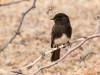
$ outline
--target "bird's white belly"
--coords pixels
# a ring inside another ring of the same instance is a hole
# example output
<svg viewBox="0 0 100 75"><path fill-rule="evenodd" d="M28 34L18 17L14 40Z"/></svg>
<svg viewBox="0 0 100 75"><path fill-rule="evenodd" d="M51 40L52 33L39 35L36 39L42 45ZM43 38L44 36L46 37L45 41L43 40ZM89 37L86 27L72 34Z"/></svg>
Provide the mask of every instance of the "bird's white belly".
<svg viewBox="0 0 100 75"><path fill-rule="evenodd" d="M59 44L57 45L61 44L64 44L68 42L69 40L69 38L64 34L63 33L62 37L58 38L54 40L54 44L56 45Z"/></svg>

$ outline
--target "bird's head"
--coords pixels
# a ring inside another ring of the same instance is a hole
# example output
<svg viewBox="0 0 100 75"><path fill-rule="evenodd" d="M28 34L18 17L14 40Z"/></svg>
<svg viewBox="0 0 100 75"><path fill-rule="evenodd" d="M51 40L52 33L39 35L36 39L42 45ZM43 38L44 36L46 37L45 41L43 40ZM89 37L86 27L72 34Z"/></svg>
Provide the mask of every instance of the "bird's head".
<svg viewBox="0 0 100 75"><path fill-rule="evenodd" d="M60 24L69 22L69 18L66 14L62 13L59 13L55 15L53 19L52 17L50 20L54 20L54 21L57 25L59 23Z"/></svg>

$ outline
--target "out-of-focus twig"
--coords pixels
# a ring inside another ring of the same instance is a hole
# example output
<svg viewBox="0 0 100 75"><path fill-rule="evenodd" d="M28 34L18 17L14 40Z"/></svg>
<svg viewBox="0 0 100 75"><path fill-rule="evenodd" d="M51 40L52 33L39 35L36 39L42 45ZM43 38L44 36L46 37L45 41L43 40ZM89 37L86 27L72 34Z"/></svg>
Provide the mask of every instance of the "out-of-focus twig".
<svg viewBox="0 0 100 75"><path fill-rule="evenodd" d="M96 17L99 19L98 28L97 26L97 31L95 32L96 34L100 33L100 15Z"/></svg>
<svg viewBox="0 0 100 75"><path fill-rule="evenodd" d="M96 67L100 64L100 59L98 63L96 63L96 66L95 64L92 68L91 67L85 75L90 75L90 74L95 68Z"/></svg>
<svg viewBox="0 0 100 75"><path fill-rule="evenodd" d="M33 4L26 12L22 13L22 17L20 21L19 25L15 33L9 41L1 48L0 47L0 52L4 50L8 45L8 44L12 42L12 40L17 36L15 35L20 35L20 32L19 31L21 27L25 16L31 9L35 8L36 0L33 0Z"/></svg>
<svg viewBox="0 0 100 75"><path fill-rule="evenodd" d="M48 15L51 10L52 10L53 0L51 0L51 5L47 12Z"/></svg>
<svg viewBox="0 0 100 75"><path fill-rule="evenodd" d="M14 4L16 4L20 3L24 1L31 1L29 0L24 0L20 1L12 2L4 4L0 4L0 6L6 6Z"/></svg>
<svg viewBox="0 0 100 75"><path fill-rule="evenodd" d="M84 68L83 69L87 67L86 63L85 62L85 58L90 54L92 54L91 49L91 40L93 39L90 39L88 43L88 51L84 56L80 56L81 60L82 59L84 63Z"/></svg>

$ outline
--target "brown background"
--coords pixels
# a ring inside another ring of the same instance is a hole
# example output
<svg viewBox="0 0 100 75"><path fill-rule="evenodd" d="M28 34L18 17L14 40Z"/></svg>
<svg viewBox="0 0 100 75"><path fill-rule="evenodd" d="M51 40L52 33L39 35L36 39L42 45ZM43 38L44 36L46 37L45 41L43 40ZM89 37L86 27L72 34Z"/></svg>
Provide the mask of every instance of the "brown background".
<svg viewBox="0 0 100 75"><path fill-rule="evenodd" d="M97 27L98 23L97 15L100 15L100 0L59 0L54 0L53 6L53 10L48 14L46 13L50 5L51 1L52 0L37 0L35 9L30 11L25 17L20 31L21 33L21 35L16 37L11 44L8 45L6 49L2 52L0 54L0 75L8 75L12 74L11 71L24 66L32 62L36 59L41 55L41 52L45 52L49 50L50 50L50 37L51 29L54 23L55 22L48 20L51 18L56 14L60 12L62 12L68 15L70 19L72 28L73 28L73 34L85 36L92 35L95 31ZM79 49L76 50L70 54L62 61L56 65L49 68L47 68L39 72L37 75L83 75L92 67L98 62L100 61L100 39L99 37L94 39L93 40L91 44L91 49L93 53L93 54L88 56L86 59L86 63L88 67L84 69L82 69L84 65L83 64L82 60L80 60L80 56L84 55L87 51L88 50L88 46L86 42L83 46L82 45L83 50ZM14 4L7 6L0 6L0 47L3 47L12 36L15 32L19 24L21 17L22 17L21 14L31 7L32 3L33 0L29 0L31 1L25 1L18 4ZM39 61L38 62L32 69L23 71L24 73L31 74L35 72L38 68L38 67L43 65L50 64L50 59L51 53L50 53L43 59ZM91 73L91 75L100 75L100 63ZM8 2L19 1L17 0L1 0L0 4L10 3ZM66 52L65 49L62 49L61 56ZM74 40L75 37L73 35L71 41ZM75 46L76 44L72 45Z"/></svg>

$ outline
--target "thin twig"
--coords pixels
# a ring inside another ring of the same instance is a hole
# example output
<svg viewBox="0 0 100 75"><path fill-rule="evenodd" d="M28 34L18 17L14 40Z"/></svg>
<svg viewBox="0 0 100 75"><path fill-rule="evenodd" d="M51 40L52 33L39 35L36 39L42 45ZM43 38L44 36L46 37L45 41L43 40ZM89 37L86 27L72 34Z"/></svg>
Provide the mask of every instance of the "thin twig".
<svg viewBox="0 0 100 75"><path fill-rule="evenodd" d="M28 0L24 0L20 1L12 2L5 4L0 4L0 6L6 6L14 4L16 4L20 3L24 1L30 1Z"/></svg>
<svg viewBox="0 0 100 75"><path fill-rule="evenodd" d="M53 0L51 0L51 5L47 12L48 15L51 10L52 10Z"/></svg>
<svg viewBox="0 0 100 75"><path fill-rule="evenodd" d="M99 20L99 22L96 33L98 33L96 34L100 33L100 16L97 16L97 17Z"/></svg>
<svg viewBox="0 0 100 75"><path fill-rule="evenodd" d="M28 12L34 8L35 8L36 0L34 0L33 3L33 4L27 11L22 14L22 17L18 27L17 30L11 39L1 48L0 47L0 52L4 50L8 45L8 44L12 42L12 40L17 36L15 35L19 35L21 33L19 31L21 27L25 16Z"/></svg>
<svg viewBox="0 0 100 75"><path fill-rule="evenodd" d="M84 68L83 69L87 67L85 60L88 55L91 54L92 54L91 49L91 40L93 39L90 39L88 43L88 51L84 56L80 56L80 57L83 61L84 65Z"/></svg>

